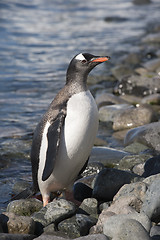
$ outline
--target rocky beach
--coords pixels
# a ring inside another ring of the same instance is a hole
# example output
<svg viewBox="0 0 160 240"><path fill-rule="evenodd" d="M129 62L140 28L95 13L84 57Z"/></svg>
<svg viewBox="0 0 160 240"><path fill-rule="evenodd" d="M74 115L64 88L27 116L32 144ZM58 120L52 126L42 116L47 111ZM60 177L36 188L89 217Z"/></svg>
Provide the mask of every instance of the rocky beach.
<svg viewBox="0 0 160 240"><path fill-rule="evenodd" d="M144 34L138 39L130 39L131 51L112 51L111 62L105 66L106 69L105 74L95 77L91 75L88 80L88 86L95 98L99 111L99 131L93 147L88 165L86 169L75 183L73 189L74 196L79 205L62 198L56 198L45 207L42 207L42 202L36 198L12 200L5 207L0 215L0 239L7 240L62 240L67 239L90 240L160 240L160 22L152 22L145 27ZM12 194L15 195L26 189L31 187L31 173L29 168L28 173L28 177L15 181L12 187ZM24 151L21 157L29 160L29 151L31 144L32 132L28 138L22 137L25 146L26 152ZM125 19L121 19L106 17L103 22L118 21L125 21ZM150 1L132 1L135 3L150 4ZM6 161L1 161L1 168L6 167ZM5 160L10 161L9 156L3 155ZM11 158L14 158L14 152Z"/></svg>

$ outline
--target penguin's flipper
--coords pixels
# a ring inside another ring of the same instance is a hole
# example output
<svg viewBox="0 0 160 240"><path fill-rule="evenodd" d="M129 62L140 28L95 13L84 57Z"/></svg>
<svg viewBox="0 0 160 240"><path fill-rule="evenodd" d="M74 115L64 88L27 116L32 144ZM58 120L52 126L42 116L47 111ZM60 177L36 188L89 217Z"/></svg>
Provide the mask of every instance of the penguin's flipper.
<svg viewBox="0 0 160 240"><path fill-rule="evenodd" d="M49 127L48 130L47 136L48 142L48 146L46 156L45 166L43 171L42 178L43 181L47 180L53 171L55 165L58 149L59 148L61 131L64 124L65 116L66 118L66 114L63 110L59 112L57 116L53 121Z"/></svg>

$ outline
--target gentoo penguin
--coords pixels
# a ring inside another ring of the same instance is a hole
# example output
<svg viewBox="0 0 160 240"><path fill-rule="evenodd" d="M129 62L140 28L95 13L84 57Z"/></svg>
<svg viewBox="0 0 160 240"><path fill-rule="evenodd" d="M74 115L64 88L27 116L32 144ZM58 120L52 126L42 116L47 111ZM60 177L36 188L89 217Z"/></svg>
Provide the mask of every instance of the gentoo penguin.
<svg viewBox="0 0 160 240"><path fill-rule="evenodd" d="M42 195L43 205L46 206L50 200L50 192L63 191L69 188L74 182L76 178L88 159L98 130L98 110L94 99L87 87L87 77L90 71L97 65L108 60L110 58L108 57L95 56L87 53L80 53L73 58L69 65L66 76L66 83L62 90L57 94L55 98L51 103L48 109L37 126L34 133L31 153L32 173L34 189L35 192L40 191Z"/></svg>

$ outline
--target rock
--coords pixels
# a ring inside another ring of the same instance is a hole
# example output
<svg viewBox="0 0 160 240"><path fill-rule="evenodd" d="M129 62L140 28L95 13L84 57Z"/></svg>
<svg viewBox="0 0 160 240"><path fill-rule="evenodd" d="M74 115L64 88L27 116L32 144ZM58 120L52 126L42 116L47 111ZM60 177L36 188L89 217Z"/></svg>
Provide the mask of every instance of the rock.
<svg viewBox="0 0 160 240"><path fill-rule="evenodd" d="M91 227L96 224L97 220L95 218L88 216L87 216L83 214L75 214L77 215L72 217L72 218L64 220L58 224L58 229L63 232L68 236L71 238L75 238L80 236L84 236L88 234Z"/></svg>
<svg viewBox="0 0 160 240"><path fill-rule="evenodd" d="M129 219L125 221L119 226L119 228L116 233L112 240L119 240L121 239L126 240L151 240L148 233L144 227L143 228L142 224L137 221L133 219Z"/></svg>
<svg viewBox="0 0 160 240"><path fill-rule="evenodd" d="M30 183L23 180L18 180L20 181L15 182L13 186L12 190L14 194L18 194L26 189L31 187L31 184Z"/></svg>
<svg viewBox="0 0 160 240"><path fill-rule="evenodd" d="M74 195L74 199L81 202L86 198L90 198L92 195L92 188L91 188L85 184L81 182L77 182L74 184L73 195Z"/></svg>
<svg viewBox="0 0 160 240"><path fill-rule="evenodd" d="M134 154L138 154L147 150L148 150L148 147L146 145L136 142L133 143L127 146L123 149L124 151L129 152Z"/></svg>
<svg viewBox="0 0 160 240"><path fill-rule="evenodd" d="M84 199L79 208L79 211L88 215L90 215L95 217L99 216L97 215L98 213L97 214L98 206L98 201L94 198L88 198Z"/></svg>
<svg viewBox="0 0 160 240"><path fill-rule="evenodd" d="M132 219L137 221L142 224L142 225L148 233L151 227L151 223L149 219L146 215L137 213L132 213L134 214L121 214L112 216L105 221L104 224L103 229L103 233L107 236L112 238L118 234L119 230L120 229L122 224L124 224L130 220Z"/></svg>
<svg viewBox="0 0 160 240"><path fill-rule="evenodd" d="M0 215L0 221L2 224L4 231L13 234L34 234L35 230L35 224L33 220L30 217L26 216L18 216L13 213L8 213L6 212Z"/></svg>
<svg viewBox="0 0 160 240"><path fill-rule="evenodd" d="M145 163L141 163L143 164L139 164L135 165L132 169L132 172L140 176L142 176L144 172L144 167Z"/></svg>
<svg viewBox="0 0 160 240"><path fill-rule="evenodd" d="M160 172L159 174L153 175L150 176L144 179L143 182L147 184L148 186L152 184L155 180L159 180L160 178Z"/></svg>
<svg viewBox="0 0 160 240"><path fill-rule="evenodd" d="M149 108L144 106L139 106L141 107L133 108L126 109L120 112L116 115L115 115L113 123L113 128L115 131L120 130L131 128L132 128L146 124L152 122L154 119L154 114L152 110L152 109Z"/></svg>
<svg viewBox="0 0 160 240"><path fill-rule="evenodd" d="M142 99L142 104L152 104L153 105L154 104L159 105L160 103L160 94L159 93L155 93L157 94L154 94L147 96Z"/></svg>
<svg viewBox="0 0 160 240"><path fill-rule="evenodd" d="M138 154L140 155L131 155L123 157L120 161L118 166L115 168L122 170L132 170L135 165L138 164L143 163L151 156L148 154L140 154L142 155Z"/></svg>
<svg viewBox="0 0 160 240"><path fill-rule="evenodd" d="M152 221L158 223L160 220L160 179L158 179L151 183L151 184L148 188L147 192L146 193L145 199L142 206L141 211L141 213L143 213L147 215L151 220Z"/></svg>
<svg viewBox="0 0 160 240"><path fill-rule="evenodd" d="M107 201L111 201L112 200L114 196L118 191L124 184L133 182L137 180L137 175L127 172L115 169L111 169L109 168L107 169L103 169L98 175L95 182L93 190L93 197L99 200Z"/></svg>
<svg viewBox="0 0 160 240"><path fill-rule="evenodd" d="M74 240L109 240L109 238L103 234L91 234L93 235L83 236L85 237L80 237Z"/></svg>
<svg viewBox="0 0 160 240"><path fill-rule="evenodd" d="M98 161L104 165L105 167L108 166L115 166L125 155L129 155L130 154L126 152L121 150L117 150L113 148L105 147L93 147L91 153L90 160L89 158L89 163L93 162L97 162Z"/></svg>
<svg viewBox="0 0 160 240"><path fill-rule="evenodd" d="M129 130L127 133L124 141L126 145L130 144L134 142L139 142L148 146L159 152L160 152L160 144L159 140L160 132L160 122L154 122L156 123L152 123L142 126Z"/></svg>
<svg viewBox="0 0 160 240"><path fill-rule="evenodd" d="M22 199L20 200L16 200L9 203L7 207L7 211L10 212L17 214L15 215L25 216L29 216L33 214L35 212L37 212L43 207L42 202L36 199Z"/></svg>
<svg viewBox="0 0 160 240"><path fill-rule="evenodd" d="M142 5L151 3L151 0L133 0L133 3L136 5Z"/></svg>
<svg viewBox="0 0 160 240"><path fill-rule="evenodd" d="M98 108L99 108L106 105L119 104L127 104L127 101L126 101L122 99L117 96L114 95L110 93L102 93L98 95L97 94L95 101L96 99L96 101Z"/></svg>
<svg viewBox="0 0 160 240"><path fill-rule="evenodd" d="M56 236L52 235L54 236L50 235L43 234L38 237L33 240L64 240L69 239L68 237L67 239L67 235L65 238L63 237Z"/></svg>
<svg viewBox="0 0 160 240"><path fill-rule="evenodd" d="M116 120L114 120L117 115L124 112L124 111L129 109L133 109L133 106L129 104L114 104L116 105L112 105L101 107L99 110L99 120L103 122L109 122L109 121L113 122Z"/></svg>
<svg viewBox="0 0 160 240"><path fill-rule="evenodd" d="M82 177L86 177L97 174L98 173L104 168L104 165L102 163L98 162L89 162L87 166L83 172L81 174Z"/></svg>
<svg viewBox="0 0 160 240"><path fill-rule="evenodd" d="M153 72L157 70L160 66L160 58L155 58L157 59L153 59L149 61L148 61L142 65L147 69L147 70L152 72L153 70Z"/></svg>
<svg viewBox="0 0 160 240"><path fill-rule="evenodd" d="M48 204L38 212L33 215L33 220L40 223L44 226L46 226L50 224L51 223L57 223L65 219L70 217L75 213L76 209L75 205L73 203L68 201L64 199L54 199L53 201Z"/></svg>
<svg viewBox="0 0 160 240"><path fill-rule="evenodd" d="M156 225L158 226L152 226L151 230L150 231L150 235L152 238L153 239L154 239L157 240L155 239L159 240L160 238L160 225ZM153 238L153 237L154 237L155 238ZM156 237L157 237L157 238L156 239Z"/></svg>
<svg viewBox="0 0 160 240"><path fill-rule="evenodd" d="M111 69L111 71L113 75L117 80L121 80L124 76L129 75L133 73L133 71L129 66L125 65L118 65L114 67Z"/></svg>
<svg viewBox="0 0 160 240"><path fill-rule="evenodd" d="M35 235L27 234L12 234L4 233L0 233L0 239L3 240L30 240L35 239Z"/></svg>
<svg viewBox="0 0 160 240"><path fill-rule="evenodd" d="M141 58L141 54L140 56L139 52L133 52L129 53L125 56L124 56L123 60L124 64L130 65L133 66L134 65L135 66L139 64L140 64Z"/></svg>
<svg viewBox="0 0 160 240"><path fill-rule="evenodd" d="M142 39L142 42L147 43L160 43L160 33L152 33L150 34L149 34Z"/></svg>
<svg viewBox="0 0 160 240"><path fill-rule="evenodd" d="M144 172L142 176L145 177L145 178L150 176L153 175L160 173L160 155L153 157L147 160L144 166Z"/></svg>

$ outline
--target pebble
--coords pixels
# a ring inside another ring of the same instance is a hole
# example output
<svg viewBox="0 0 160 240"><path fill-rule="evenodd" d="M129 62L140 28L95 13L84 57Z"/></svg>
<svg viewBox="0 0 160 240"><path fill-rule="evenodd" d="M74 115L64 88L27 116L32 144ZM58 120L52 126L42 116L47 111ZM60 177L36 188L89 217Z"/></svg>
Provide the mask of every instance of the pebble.
<svg viewBox="0 0 160 240"><path fill-rule="evenodd" d="M124 100L113 94L109 93L100 93L102 94L98 94L95 99L98 107L99 108L106 105L117 104L125 104L128 102Z"/></svg>
<svg viewBox="0 0 160 240"><path fill-rule="evenodd" d="M160 220L160 187L160 179L156 179L158 180L153 181L149 187L146 193L145 199L142 206L141 211L141 213L143 213L147 215L151 220L152 221L158 223Z"/></svg>
<svg viewBox="0 0 160 240"><path fill-rule="evenodd" d="M144 144L152 148L158 152L160 152L160 143L159 139L160 133L160 122L156 122L152 123L135 128L132 129L127 132L124 142L125 142L125 146L126 145L130 144L134 142L139 142Z"/></svg>
<svg viewBox="0 0 160 240"><path fill-rule="evenodd" d="M160 103L160 94L159 93L155 93L157 94L154 94L147 96L142 99L142 104L154 104L159 105Z"/></svg>
<svg viewBox="0 0 160 240"><path fill-rule="evenodd" d="M150 176L153 175L160 173L160 155L158 155L154 157L148 159L145 164L144 169L143 177L145 177L145 178Z"/></svg>
<svg viewBox="0 0 160 240"><path fill-rule="evenodd" d="M141 107L133 108L135 109L131 108L125 109L114 116L113 123L113 128L115 131L120 130L132 128L146 124L147 124L153 121L154 119L154 114L151 108L150 108L143 106L139 106Z"/></svg>
<svg viewBox="0 0 160 240"><path fill-rule="evenodd" d="M97 199L93 198L86 198L86 200L85 198L79 207L79 213L81 210L83 214L84 213L88 215L94 216L96 219L98 216L98 211L97 213L98 209L98 203Z"/></svg>
<svg viewBox="0 0 160 240"><path fill-rule="evenodd" d="M2 225L4 232L7 232L13 234L34 234L35 230L35 223L30 217L26 216L18 216L13 213L9 213L5 212L4 213L0 215L0 221L2 224Z"/></svg>
<svg viewBox="0 0 160 240"><path fill-rule="evenodd" d="M133 143L132 143L124 148L123 150L127 152L129 152L135 154L139 154L145 152L147 150L148 152L149 148L145 145L141 143L135 142Z"/></svg>
<svg viewBox="0 0 160 240"><path fill-rule="evenodd" d="M133 73L133 69L130 67L126 65L118 65L114 67L111 69L111 71L113 75L117 80L121 80L124 76L129 75L131 75Z"/></svg>
<svg viewBox="0 0 160 240"><path fill-rule="evenodd" d="M65 219L70 217L71 216L76 212L76 208L74 204L64 199L54 199L53 201L48 204L38 212L33 215L32 218L35 221L40 223L44 226L46 226L50 224L51 223L57 223Z"/></svg>
<svg viewBox="0 0 160 240"><path fill-rule="evenodd" d="M91 153L90 160L89 158L89 163L93 162L97 162L97 161L103 164L105 167L110 166L115 166L124 156L129 155L129 153L121 150L113 149L115 148L103 147L93 147Z"/></svg>
<svg viewBox="0 0 160 240"><path fill-rule="evenodd" d="M128 240L151 240L149 235L145 228L143 227L141 223L133 219L128 219L122 223L118 228L117 232L112 239L113 240L121 240L119 239Z"/></svg>
<svg viewBox="0 0 160 240"><path fill-rule="evenodd" d="M4 233L0 233L0 239L3 240L30 240L35 239L36 236L35 235L27 234L12 234Z"/></svg>
<svg viewBox="0 0 160 240"><path fill-rule="evenodd" d="M103 169L98 175L95 182L93 190L93 197L99 200L108 201L114 200L113 199L114 196L118 191L124 184L133 182L137 180L137 175L130 173L126 171L122 171L117 169L109 168L105 168L107 169Z"/></svg>
<svg viewBox="0 0 160 240"><path fill-rule="evenodd" d="M160 225L155 225L157 226L152 226L151 230L150 231L150 235L152 238L153 239L154 239L157 240L155 239L159 240L160 238ZM154 237L155 238L153 238L153 237Z"/></svg>
<svg viewBox="0 0 160 240"><path fill-rule="evenodd" d="M125 224L128 220L132 219L137 221L142 224L142 226L147 230L145 231L149 232L151 227L151 223L148 217L144 214L134 213L130 213L132 214L123 214L115 215L110 217L104 222L103 229L103 233L107 236L112 238L118 234L120 227L121 229L121 224Z"/></svg>
<svg viewBox="0 0 160 240"><path fill-rule="evenodd" d="M148 69L146 70L153 72L151 71L155 72L160 66L160 58L155 58L157 59L153 59L149 61L147 61L147 62L143 64L144 68Z"/></svg>
<svg viewBox="0 0 160 240"><path fill-rule="evenodd" d="M76 182L74 185L73 191L74 199L78 201L82 202L84 199L89 198L92 196L92 188L85 184L81 182Z"/></svg>
<svg viewBox="0 0 160 240"><path fill-rule="evenodd" d="M15 200L9 203L7 207L7 212L11 212L17 214L15 215L26 216L30 216L35 212L37 212L43 207L42 202L36 199L21 199L19 200Z"/></svg>

